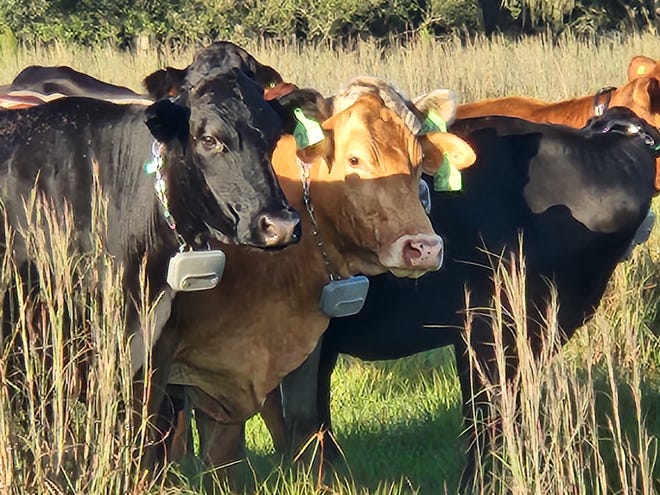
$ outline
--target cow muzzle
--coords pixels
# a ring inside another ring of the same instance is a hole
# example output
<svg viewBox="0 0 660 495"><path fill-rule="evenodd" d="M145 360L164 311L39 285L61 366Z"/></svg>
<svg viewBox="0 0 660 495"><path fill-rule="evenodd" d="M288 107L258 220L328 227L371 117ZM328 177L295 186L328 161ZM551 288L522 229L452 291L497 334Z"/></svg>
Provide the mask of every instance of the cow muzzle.
<svg viewBox="0 0 660 495"><path fill-rule="evenodd" d="M300 218L296 211L292 209L286 209L281 213L277 214L265 212L257 216L255 227L256 232L252 232L255 239L255 247L276 248L282 247L299 242L301 236L302 230Z"/></svg>
<svg viewBox="0 0 660 495"><path fill-rule="evenodd" d="M380 261L385 266L396 276L403 277L417 278L427 272L438 270L442 265L444 253L444 244L442 239L439 235L418 234L416 235L405 235L398 238L392 245L386 255L381 257Z"/></svg>

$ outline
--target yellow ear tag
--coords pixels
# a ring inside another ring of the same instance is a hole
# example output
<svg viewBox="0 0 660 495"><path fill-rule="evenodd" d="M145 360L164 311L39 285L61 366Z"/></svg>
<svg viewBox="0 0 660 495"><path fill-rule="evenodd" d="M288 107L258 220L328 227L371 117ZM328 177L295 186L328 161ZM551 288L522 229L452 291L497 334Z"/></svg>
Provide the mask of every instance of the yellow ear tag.
<svg viewBox="0 0 660 495"><path fill-rule="evenodd" d="M443 162L434 175L434 191L462 191L462 179L461 172L450 164L450 163L447 153L443 153Z"/></svg>
<svg viewBox="0 0 660 495"><path fill-rule="evenodd" d="M298 149L302 149L320 143L324 138L323 130L318 122L305 116L301 108L295 108L293 112L297 122L294 129L294 137Z"/></svg>
<svg viewBox="0 0 660 495"><path fill-rule="evenodd" d="M646 67L644 65L640 65L637 69L636 73L638 74L636 75L643 75L646 71Z"/></svg>

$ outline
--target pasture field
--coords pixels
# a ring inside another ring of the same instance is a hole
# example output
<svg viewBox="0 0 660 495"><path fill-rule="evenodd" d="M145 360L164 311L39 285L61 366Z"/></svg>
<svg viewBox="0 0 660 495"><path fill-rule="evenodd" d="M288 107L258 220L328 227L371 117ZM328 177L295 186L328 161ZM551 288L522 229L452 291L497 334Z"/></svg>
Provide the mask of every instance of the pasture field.
<svg viewBox="0 0 660 495"><path fill-rule="evenodd" d="M618 266L598 313L555 358L548 357L541 368L523 363L520 383L522 411L519 422L513 422L511 390L493 390L494 406L504 417L503 437L494 460L489 464L492 476L474 488L477 494L652 494L660 492L660 320L657 310L660 294L660 230L656 229L647 243L635 249L632 259ZM171 466L156 480L135 465L140 452L129 444L120 405L130 397L126 361L117 336L119 309L99 308L94 303L97 294L114 295L112 279L97 280L90 293L80 297L69 283L43 295L51 349L67 348L45 360L36 352L22 352L25 370L21 409L7 399L19 387L5 356L0 367L0 493L205 493L185 467ZM259 417L248 422L249 461L258 494L454 494L464 462L459 388L451 350L441 349L394 362L366 363L343 358L333 378L333 406L337 438L345 452L348 467L320 482L318 471L281 468ZM257 42L244 45L257 59L278 69L286 80L331 94L354 76L367 74L387 78L411 97L442 86L456 90L461 102L514 94L557 100L595 92L599 87L623 84L629 59L636 54L660 57L660 37L649 35L582 40L567 35L555 41L541 37L512 41L504 38L439 41L423 38L383 50L369 42L358 43L353 51L336 51L324 46L272 45ZM165 65L183 67L190 62L194 48L175 53L147 52L132 54L110 48L94 50L57 45L5 53L0 59L0 84L8 82L27 64L70 65L102 79L139 90L141 77ZM91 338L81 343L62 335L63 309L73 300L84 303ZM513 303L508 314L515 323L520 308L521 273L514 267L495 276ZM97 358L85 381L75 379L74 369L61 359L67 354L79 356L90 350ZM69 263L84 271L88 260L65 260L61 256L52 263L62 280L69 281ZM21 306L26 315L16 329L16 340L30 341L30 304ZM0 293L12 284L15 276L9 264L2 264ZM493 301L493 328L501 328L500 300ZM65 230L52 238L65 247L71 232ZM35 257L43 258L43 240L35 235ZM74 400L86 394L86 403Z"/></svg>

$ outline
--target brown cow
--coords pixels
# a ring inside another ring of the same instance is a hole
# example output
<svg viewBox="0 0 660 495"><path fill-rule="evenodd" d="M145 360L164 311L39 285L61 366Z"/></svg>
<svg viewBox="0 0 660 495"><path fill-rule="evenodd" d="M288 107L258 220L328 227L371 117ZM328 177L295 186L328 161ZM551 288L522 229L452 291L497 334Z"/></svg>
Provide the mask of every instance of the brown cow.
<svg viewBox="0 0 660 495"><path fill-rule="evenodd" d="M181 293L176 312L178 327L158 344L176 347L168 379L177 391L185 390L186 398L195 409L201 440L201 457L210 465L222 465L243 456L243 422L260 409L268 393L277 386L282 378L306 360L330 320L318 307L321 294L332 273L344 278L360 273L374 276L389 270L399 276L416 277L440 267L443 242L434 232L417 194L421 170L433 173L448 153L451 163L459 169L469 166L476 158L470 146L455 135L435 131L421 136L420 118L432 109L448 122L453 119L456 103L452 91L436 91L411 106L392 87L377 79L361 78L350 84L342 94L326 101L310 90L300 90L282 99L323 121L324 140L318 145L297 152L293 137L284 135L274 151L273 164L287 199L304 214L302 242L283 251L266 253L222 244L228 262L221 282L216 289L197 293ZM306 208L300 175L309 163L311 206ZM313 103L301 104L295 99L303 92L313 96ZM310 210L319 224L314 228Z"/></svg>
<svg viewBox="0 0 660 495"><path fill-rule="evenodd" d="M593 95L589 95L558 102L548 102L530 98L517 96L489 99L460 105L457 110L457 119L495 115L518 117L534 122L562 124L578 128L582 128L593 115L599 115L609 106L621 106L628 107L640 117L655 127L660 127L660 67L657 72L651 69L648 63L651 59L635 57L628 68L629 78L634 75L626 84L617 88L607 88ZM660 192L660 158L656 163L657 169L655 185Z"/></svg>

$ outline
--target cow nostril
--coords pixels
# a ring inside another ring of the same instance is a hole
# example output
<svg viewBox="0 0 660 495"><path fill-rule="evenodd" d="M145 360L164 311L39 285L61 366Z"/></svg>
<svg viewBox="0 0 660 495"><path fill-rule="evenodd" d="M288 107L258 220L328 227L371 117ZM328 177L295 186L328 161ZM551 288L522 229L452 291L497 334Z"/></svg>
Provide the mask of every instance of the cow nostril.
<svg viewBox="0 0 660 495"><path fill-rule="evenodd" d="M259 233L264 245L268 247L273 247L282 246L293 243L297 243L300 239L302 231L300 219L297 214L292 215L288 215L284 218L275 217L268 214L262 214L257 221L257 226Z"/></svg>
<svg viewBox="0 0 660 495"><path fill-rule="evenodd" d="M412 261L418 259L422 257L424 253L421 244L422 243L409 241L403 245L403 251L404 259Z"/></svg>
<svg viewBox="0 0 660 495"><path fill-rule="evenodd" d="M268 214L264 214L259 217L258 222L257 221L258 228L266 243L270 243L277 242L279 236L279 232L277 228L276 224L272 218Z"/></svg>

